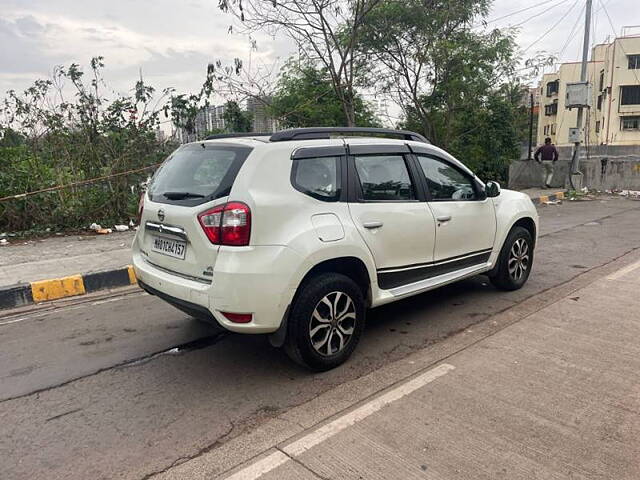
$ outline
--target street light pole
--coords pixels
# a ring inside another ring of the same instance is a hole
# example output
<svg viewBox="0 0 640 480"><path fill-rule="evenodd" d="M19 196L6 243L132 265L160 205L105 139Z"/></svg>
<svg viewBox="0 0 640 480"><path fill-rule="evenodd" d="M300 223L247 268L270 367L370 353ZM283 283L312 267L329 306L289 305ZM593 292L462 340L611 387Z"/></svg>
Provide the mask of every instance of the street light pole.
<svg viewBox="0 0 640 480"><path fill-rule="evenodd" d="M592 9L592 0L586 0L585 23L583 45L581 71L580 81L584 83L587 79L587 71L589 51L589 45ZM574 147L570 175L570 182L572 187L576 190L575 180L581 177L581 173L579 170L579 153L581 141L581 137L574 143ZM576 126L579 132L582 128L584 114L582 105L578 109Z"/></svg>

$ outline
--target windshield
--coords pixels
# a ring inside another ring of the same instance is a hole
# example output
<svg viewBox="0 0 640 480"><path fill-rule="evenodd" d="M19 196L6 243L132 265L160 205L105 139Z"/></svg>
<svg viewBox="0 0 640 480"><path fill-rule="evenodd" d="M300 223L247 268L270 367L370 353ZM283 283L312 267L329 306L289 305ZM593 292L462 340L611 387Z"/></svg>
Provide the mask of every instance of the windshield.
<svg viewBox="0 0 640 480"><path fill-rule="evenodd" d="M181 147L171 154L155 174L149 187L149 196L152 201L164 203L174 203L192 206L217 198L229 195L232 186L238 171L252 149L250 147L200 143L202 144L189 144Z"/></svg>

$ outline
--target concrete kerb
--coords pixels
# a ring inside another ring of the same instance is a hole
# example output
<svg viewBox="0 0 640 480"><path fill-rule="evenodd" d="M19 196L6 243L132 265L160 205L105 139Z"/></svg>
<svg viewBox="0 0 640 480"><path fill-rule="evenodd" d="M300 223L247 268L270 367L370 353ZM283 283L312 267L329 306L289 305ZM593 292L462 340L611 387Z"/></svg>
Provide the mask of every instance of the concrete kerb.
<svg viewBox="0 0 640 480"><path fill-rule="evenodd" d="M562 200L566 197L564 192L554 192L554 193L531 198L532 202L536 205L541 205L547 202L552 201Z"/></svg>
<svg viewBox="0 0 640 480"><path fill-rule="evenodd" d="M10 309L38 303L91 293L101 290L131 285L137 283L134 271L131 265L116 269L68 276L0 287L0 309Z"/></svg>

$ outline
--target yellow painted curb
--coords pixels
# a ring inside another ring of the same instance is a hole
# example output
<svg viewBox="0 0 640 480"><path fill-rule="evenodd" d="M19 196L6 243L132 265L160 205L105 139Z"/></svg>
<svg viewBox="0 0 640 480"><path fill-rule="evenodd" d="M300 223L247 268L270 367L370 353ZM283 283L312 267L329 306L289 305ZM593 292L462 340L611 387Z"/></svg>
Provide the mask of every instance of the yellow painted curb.
<svg viewBox="0 0 640 480"><path fill-rule="evenodd" d="M86 294L82 275L74 275L69 277L31 282L32 296L35 303L71 296Z"/></svg>
<svg viewBox="0 0 640 480"><path fill-rule="evenodd" d="M137 283L137 279L132 265L128 265L127 267L128 271L129 280L131 284L135 284Z"/></svg>

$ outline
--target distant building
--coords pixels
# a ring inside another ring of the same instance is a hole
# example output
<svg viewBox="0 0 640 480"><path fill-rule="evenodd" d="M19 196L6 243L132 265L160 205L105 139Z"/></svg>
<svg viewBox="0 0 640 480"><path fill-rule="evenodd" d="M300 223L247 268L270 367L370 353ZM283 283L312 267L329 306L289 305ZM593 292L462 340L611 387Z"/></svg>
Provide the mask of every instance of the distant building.
<svg viewBox="0 0 640 480"><path fill-rule="evenodd" d="M387 97L381 96L376 96L368 100L368 101L373 111L374 115L382 121L386 121L389 117L389 101Z"/></svg>
<svg viewBox="0 0 640 480"><path fill-rule="evenodd" d="M177 128L176 135L181 144L202 139L208 132L225 129L224 110L224 105L216 106L211 105L203 108L197 113L195 120L194 132L188 132L184 127Z"/></svg>
<svg viewBox="0 0 640 480"><path fill-rule="evenodd" d="M160 142L164 142L167 138L166 137L166 133L158 126L155 130L155 134L156 140Z"/></svg>
<svg viewBox="0 0 640 480"><path fill-rule="evenodd" d="M589 145L640 145L640 35L617 37L609 43L596 45L592 50L591 59L588 65L587 78L591 88L589 97L590 107L585 111L586 126L582 141ZM555 145L570 146L569 129L575 127L577 122L577 109L565 109L567 83L579 82L581 66L580 62L562 63L557 72L543 75L539 90L541 101L537 137L538 144L543 143L545 137L551 137Z"/></svg>
<svg viewBox="0 0 640 480"><path fill-rule="evenodd" d="M248 97L246 105L247 111L252 115L252 131L258 133L266 133L275 132L278 128L278 123L276 119L268 114L267 109L269 98Z"/></svg>
<svg viewBox="0 0 640 480"><path fill-rule="evenodd" d="M522 98L520 102L521 105L527 108L527 109L531 107L531 95L533 95L533 109L534 115L538 115L539 111L540 101L540 88L535 87L531 87L524 90Z"/></svg>

